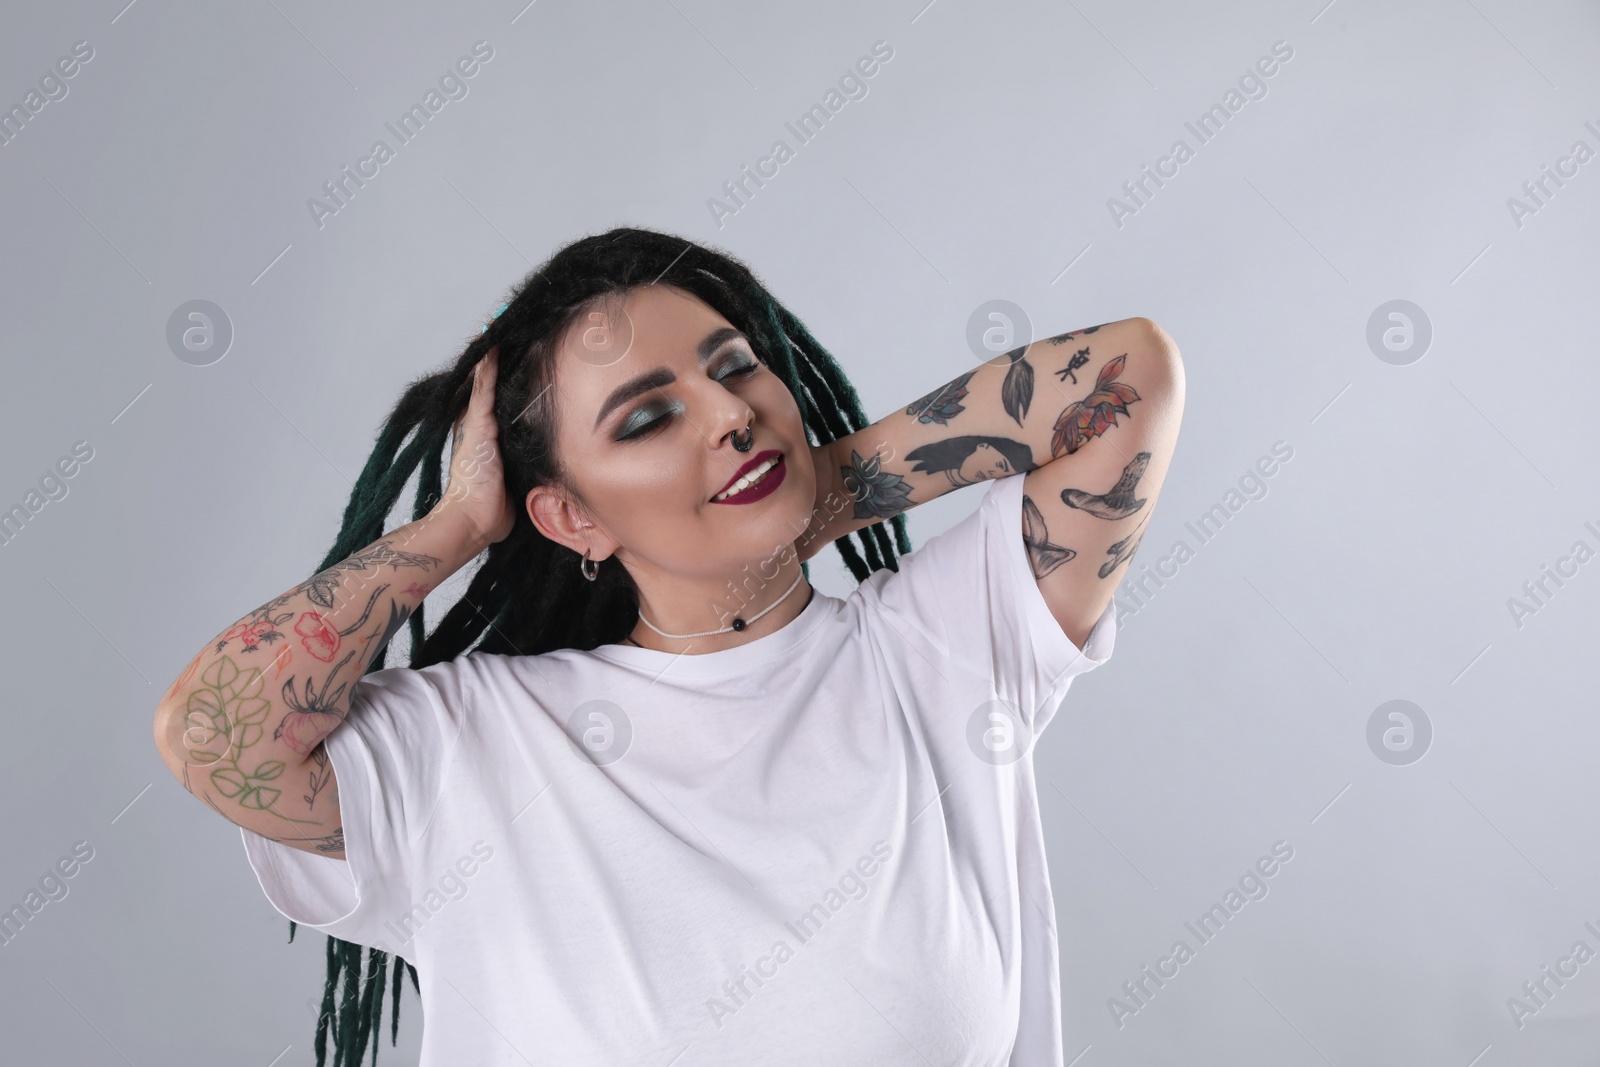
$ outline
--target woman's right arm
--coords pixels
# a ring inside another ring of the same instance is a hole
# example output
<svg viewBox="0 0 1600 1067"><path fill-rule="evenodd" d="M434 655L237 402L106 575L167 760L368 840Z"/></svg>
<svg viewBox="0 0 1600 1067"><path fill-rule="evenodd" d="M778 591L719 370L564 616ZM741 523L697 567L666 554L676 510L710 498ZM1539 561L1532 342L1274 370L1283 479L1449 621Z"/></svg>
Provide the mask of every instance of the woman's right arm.
<svg viewBox="0 0 1600 1067"><path fill-rule="evenodd" d="M374 658L432 590L486 547L458 513L442 508L395 531L246 615L210 641L168 689L155 712L154 733L163 761L186 788L230 821L264 836L306 851L342 859L344 848L334 769L322 742L349 712L351 692Z"/></svg>
<svg viewBox="0 0 1600 1067"><path fill-rule="evenodd" d="M429 592L485 548L509 535L514 517L505 490L493 406L499 354L493 349L477 364L468 409L456 420L447 489L428 515L396 530L245 616L205 646L167 690L155 713L154 735L164 762L183 785L227 819L254 832L308 852L345 857L334 770L322 741L345 720L355 682Z"/></svg>

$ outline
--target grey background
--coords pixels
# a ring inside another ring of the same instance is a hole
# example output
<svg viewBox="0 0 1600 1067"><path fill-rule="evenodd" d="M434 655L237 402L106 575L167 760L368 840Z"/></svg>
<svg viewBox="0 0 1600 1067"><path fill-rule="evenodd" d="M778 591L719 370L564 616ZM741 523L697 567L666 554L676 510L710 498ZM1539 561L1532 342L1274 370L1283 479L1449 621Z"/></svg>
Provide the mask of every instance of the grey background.
<svg viewBox="0 0 1600 1067"><path fill-rule="evenodd" d="M1153 1064L1591 1064L1600 1053L1600 961L1589 961L1519 1029L1506 1002L1600 925L1594 666L1600 562L1588 562L1518 627L1506 602L1580 540L1600 549L1593 327L1600 161L1589 161L1520 226L1507 202L1581 140L1600 150L1595 5L1575 2L1005 3L743 5L703 1L322 5L293 0L237 5L118 1L10 7L0 42L0 105L13 105L80 39L95 55L0 153L4 353L0 508L17 504L78 440L94 455L1 551L8 744L0 747L0 904L9 909L79 840L95 855L0 955L0 1019L10 1063L307 1064L325 939L309 931L292 944L245 862L237 830L185 794L155 753L149 717L162 690L215 631L308 574L332 540L350 485L404 382L454 356L530 266L573 237L626 223L668 229L741 255L842 361L876 419L972 365L968 317L987 300L1016 301L1041 336L1136 314L1163 324L1184 352L1189 400L1177 454L1133 576L1186 540L1195 554L1140 606L1126 600L1113 662L1076 683L1036 754L1061 936L1066 1058L1083 1066ZM814 141L720 228L706 205L880 39L895 54ZM306 205L480 39L495 57L321 229ZM1120 1028L1106 1002L1170 947L1277 840L1295 849L1268 887ZM216 302L235 330L230 351L209 367L181 362L165 342L168 316L195 298ZM1397 767L1368 748L1368 717L1392 698L1416 702L1434 730L1424 759ZM1368 317L1395 298L1420 306L1434 335L1421 360L1392 366L1367 345ZM1294 52L1208 144L1186 130L1279 40ZM1294 453L1205 545L1189 531L1279 440ZM1196 153L1120 227L1106 204L1182 137ZM975 487L911 513L918 544L976 507ZM383 1060L414 1063L420 1013L407 989L400 1051ZM820 588L844 596L851 581L831 550L812 569Z"/></svg>

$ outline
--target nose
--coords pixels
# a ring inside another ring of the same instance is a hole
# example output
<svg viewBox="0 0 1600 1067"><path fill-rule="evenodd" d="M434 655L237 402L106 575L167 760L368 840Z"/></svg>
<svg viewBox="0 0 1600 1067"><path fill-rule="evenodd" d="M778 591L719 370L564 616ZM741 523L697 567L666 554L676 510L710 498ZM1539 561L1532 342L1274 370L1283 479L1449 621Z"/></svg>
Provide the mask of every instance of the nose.
<svg viewBox="0 0 1600 1067"><path fill-rule="evenodd" d="M753 433L755 414L749 404L732 391L722 386L715 400L714 417L707 430L706 435L714 451L723 450L725 442L731 443L735 439L742 443Z"/></svg>

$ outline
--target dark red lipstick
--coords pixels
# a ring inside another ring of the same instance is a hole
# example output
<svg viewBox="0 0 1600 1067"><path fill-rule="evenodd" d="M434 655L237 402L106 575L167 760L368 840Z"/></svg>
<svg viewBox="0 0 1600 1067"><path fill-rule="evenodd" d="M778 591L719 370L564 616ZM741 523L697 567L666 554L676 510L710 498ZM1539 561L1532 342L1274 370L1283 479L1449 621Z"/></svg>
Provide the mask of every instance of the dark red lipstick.
<svg viewBox="0 0 1600 1067"><path fill-rule="evenodd" d="M725 492L742 478L772 462L771 467L761 476L759 481L730 496L720 499L713 498L710 502L720 504L747 504L760 500L774 491L782 484L786 475L786 465L782 451L769 449L758 453L744 464L739 469L718 492Z"/></svg>

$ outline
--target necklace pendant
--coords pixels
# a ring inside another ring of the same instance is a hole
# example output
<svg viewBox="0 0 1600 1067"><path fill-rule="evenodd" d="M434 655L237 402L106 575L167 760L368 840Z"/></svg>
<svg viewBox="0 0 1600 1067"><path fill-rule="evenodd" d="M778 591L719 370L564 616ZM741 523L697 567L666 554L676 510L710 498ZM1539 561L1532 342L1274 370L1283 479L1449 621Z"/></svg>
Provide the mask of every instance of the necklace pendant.
<svg viewBox="0 0 1600 1067"><path fill-rule="evenodd" d="M746 624L742 618L736 618L733 620L732 627L736 632L741 632L746 628Z"/></svg>

